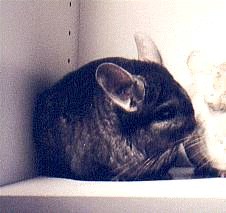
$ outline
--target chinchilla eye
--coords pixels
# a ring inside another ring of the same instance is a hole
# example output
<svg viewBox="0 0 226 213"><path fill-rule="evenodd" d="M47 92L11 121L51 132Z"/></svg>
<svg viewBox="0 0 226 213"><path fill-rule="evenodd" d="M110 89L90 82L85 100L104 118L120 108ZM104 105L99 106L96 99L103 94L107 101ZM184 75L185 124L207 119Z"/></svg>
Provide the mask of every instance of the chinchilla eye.
<svg viewBox="0 0 226 213"><path fill-rule="evenodd" d="M156 119L159 120L163 121L164 120L168 120L172 119L176 116L177 112L175 108L171 106L166 106L168 107L165 107L159 110L156 115Z"/></svg>

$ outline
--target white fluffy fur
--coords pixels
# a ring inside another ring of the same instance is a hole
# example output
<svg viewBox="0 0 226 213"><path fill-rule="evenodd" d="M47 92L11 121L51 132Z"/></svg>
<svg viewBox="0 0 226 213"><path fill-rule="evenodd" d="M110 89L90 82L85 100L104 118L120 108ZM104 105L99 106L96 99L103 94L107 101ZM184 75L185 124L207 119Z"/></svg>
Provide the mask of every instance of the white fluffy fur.
<svg viewBox="0 0 226 213"><path fill-rule="evenodd" d="M193 86L191 96L195 111L197 120L201 123L205 131L203 140L206 144L209 156L213 166L218 169L226 171L226 62L217 62L210 59L212 58L201 52L192 52L188 59L188 66L191 71L193 80Z"/></svg>

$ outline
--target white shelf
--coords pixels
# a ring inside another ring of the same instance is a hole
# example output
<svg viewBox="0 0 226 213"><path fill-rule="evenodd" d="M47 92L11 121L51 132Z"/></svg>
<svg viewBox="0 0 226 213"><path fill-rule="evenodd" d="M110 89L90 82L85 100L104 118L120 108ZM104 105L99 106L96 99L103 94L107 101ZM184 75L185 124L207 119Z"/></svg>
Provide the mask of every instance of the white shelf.
<svg viewBox="0 0 226 213"><path fill-rule="evenodd" d="M41 177L32 179L2 187L1 192L0 200L3 212L21 212L30 212L31 208L33 212L77 212L81 213L98 212L187 212L225 212L226 206L226 179L222 178L204 179L175 180L159 181L129 182L92 182L78 181L66 179Z"/></svg>

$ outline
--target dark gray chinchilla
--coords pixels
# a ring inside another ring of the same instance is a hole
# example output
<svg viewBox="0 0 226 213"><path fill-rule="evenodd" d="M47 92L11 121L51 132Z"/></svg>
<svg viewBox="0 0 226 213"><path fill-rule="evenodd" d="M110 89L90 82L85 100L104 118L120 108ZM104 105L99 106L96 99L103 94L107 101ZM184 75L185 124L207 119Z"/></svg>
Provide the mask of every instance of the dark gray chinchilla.
<svg viewBox="0 0 226 213"><path fill-rule="evenodd" d="M168 171L174 164L179 147L193 131L195 127L194 111L189 97L183 88L179 85L162 65L154 62L121 58L106 58L94 61L67 75L61 80L41 94L37 103L34 127L35 139L38 147L41 167L43 174L85 180L138 180L165 179Z"/></svg>

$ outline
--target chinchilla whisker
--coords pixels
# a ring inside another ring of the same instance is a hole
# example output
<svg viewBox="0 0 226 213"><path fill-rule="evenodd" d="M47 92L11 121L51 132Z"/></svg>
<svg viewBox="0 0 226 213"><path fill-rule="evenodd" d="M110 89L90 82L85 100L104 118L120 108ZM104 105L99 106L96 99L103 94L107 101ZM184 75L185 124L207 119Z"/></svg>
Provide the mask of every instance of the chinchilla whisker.
<svg viewBox="0 0 226 213"><path fill-rule="evenodd" d="M131 159L129 162L124 163L124 164L119 166L114 169L113 168L113 172L117 173L123 171L127 168L131 168L130 167L131 164L132 166L133 162Z"/></svg>
<svg viewBox="0 0 226 213"><path fill-rule="evenodd" d="M204 158L206 159L202 160L202 164L201 167L198 168L203 168L207 166L205 165L207 165L212 162L210 161L212 160L208 159Z"/></svg>
<svg viewBox="0 0 226 213"><path fill-rule="evenodd" d="M145 167L144 166L145 164L149 164L150 162L148 161L152 161L155 157L154 155L152 158L149 158L141 161L141 164L138 163L140 162L135 162L135 163L131 161L130 161L115 169L113 170L118 173L115 177L112 178L112 180L117 180L124 175L130 171L130 175L129 176L131 177L136 176L137 178L138 174L137 176L138 172L140 176L141 172L142 174L144 170L141 169ZM156 161L153 161L153 165L154 163ZM136 179L135 177L134 179ZM139 168L136 168L137 167Z"/></svg>
<svg viewBox="0 0 226 213"><path fill-rule="evenodd" d="M155 159L155 157L150 158L150 157L148 158L140 164L136 172L137 173L135 179L138 179L141 174L148 170L148 168L150 168L153 164L154 166L154 163L159 159Z"/></svg>
<svg viewBox="0 0 226 213"><path fill-rule="evenodd" d="M207 160L207 154L206 150L204 146L200 146L195 150L196 151L192 153L191 156L193 158L199 159L200 162L205 162L210 160ZM205 155L202 154L205 153Z"/></svg>
<svg viewBox="0 0 226 213"><path fill-rule="evenodd" d="M195 147L200 147L204 145L198 141L193 141L193 143L187 144L186 145L186 149L187 149L190 148L188 149Z"/></svg>
<svg viewBox="0 0 226 213"><path fill-rule="evenodd" d="M176 144L183 143L189 144L193 144L193 143L202 139L203 137L204 139L204 136L200 136L196 135L198 136L188 136L180 139L176 141Z"/></svg>
<svg viewBox="0 0 226 213"><path fill-rule="evenodd" d="M141 172L139 173L138 173L136 178L137 180L143 171L148 171L149 168L152 168L152 170L156 168L157 166L161 165L163 161L164 161L166 156L164 155L167 155L167 152L163 153L162 155L158 156L156 155L151 158L149 158L144 162L142 167L140 167L139 171Z"/></svg>
<svg viewBox="0 0 226 213"><path fill-rule="evenodd" d="M196 139L194 139L186 143L186 147L191 148L196 146L200 146L200 147L205 145L201 142L200 138L201 139L201 137Z"/></svg>
<svg viewBox="0 0 226 213"><path fill-rule="evenodd" d="M123 175L127 173L129 170L133 170L134 168L135 167L136 167L138 163L137 162L132 165L131 164L129 161L128 163L126 163L119 167L114 170L114 171L117 170L115 171L119 171L121 172L117 172L119 173L111 179L112 181L119 180L122 176L123 178Z"/></svg>
<svg viewBox="0 0 226 213"><path fill-rule="evenodd" d="M192 143L194 141L199 140L204 138L204 136L197 135L193 136L195 135L191 136L189 136L187 137L189 142Z"/></svg>
<svg viewBox="0 0 226 213"><path fill-rule="evenodd" d="M179 143L182 143L188 140L190 140L191 137L189 136L182 138L176 141L177 145Z"/></svg>
<svg viewBox="0 0 226 213"><path fill-rule="evenodd" d="M196 151L192 153L191 157L195 158L196 157L202 153L202 151L200 150L194 150Z"/></svg>

